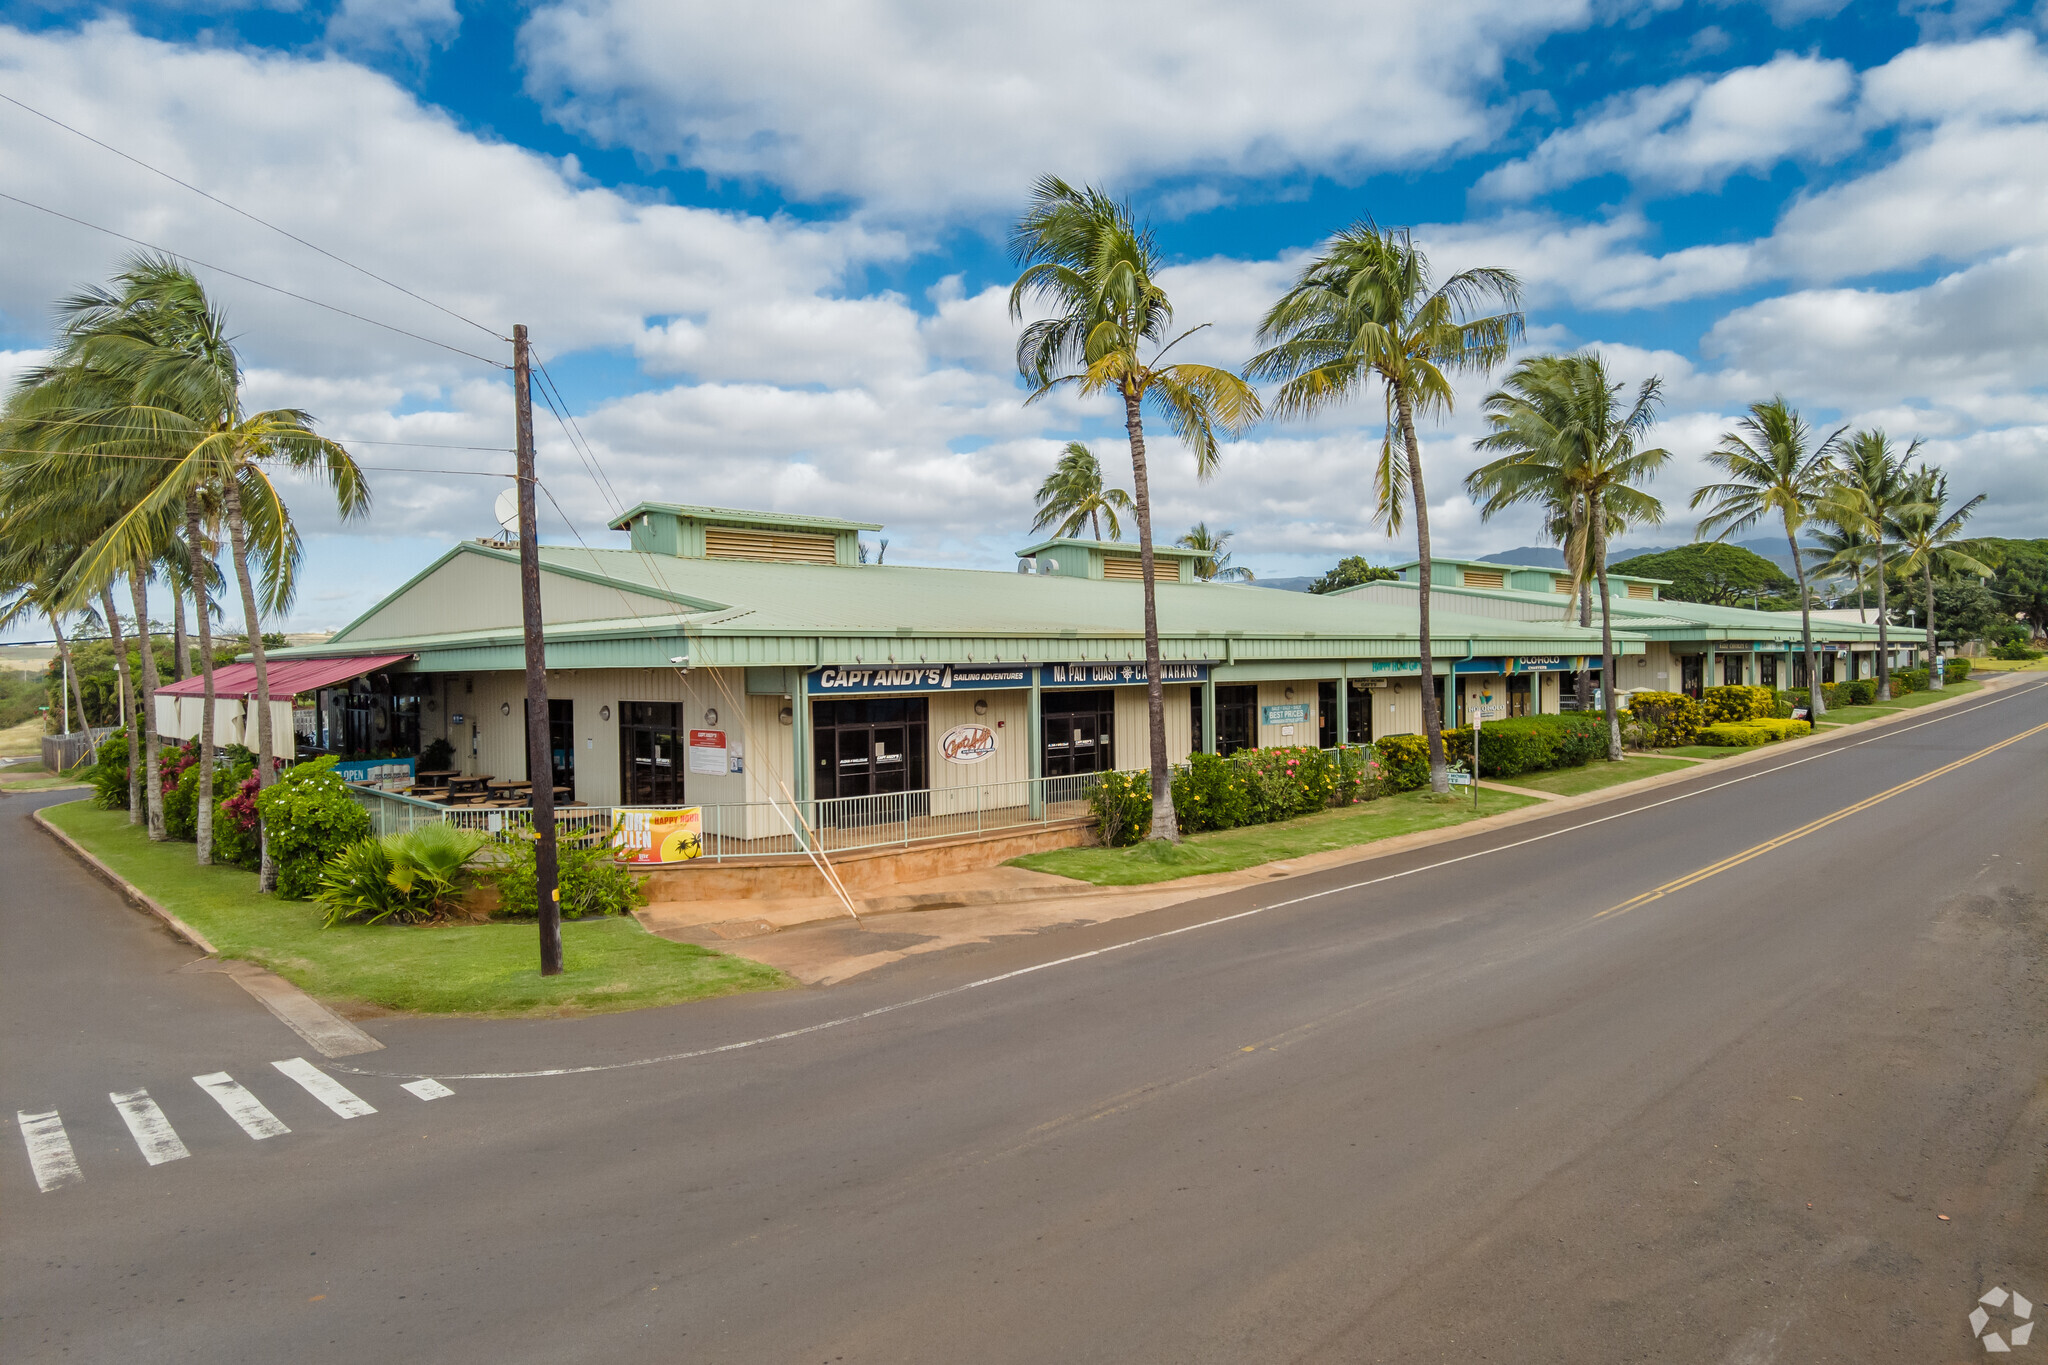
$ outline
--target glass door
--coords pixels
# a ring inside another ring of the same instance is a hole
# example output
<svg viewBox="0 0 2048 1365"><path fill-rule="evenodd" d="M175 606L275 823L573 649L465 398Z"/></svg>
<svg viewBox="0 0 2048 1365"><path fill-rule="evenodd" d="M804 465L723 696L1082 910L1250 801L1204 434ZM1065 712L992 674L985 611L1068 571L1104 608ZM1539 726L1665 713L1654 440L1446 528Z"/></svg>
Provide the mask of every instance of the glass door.
<svg viewBox="0 0 2048 1365"><path fill-rule="evenodd" d="M685 800L681 704L621 702L619 707L623 805L658 805L679 803Z"/></svg>

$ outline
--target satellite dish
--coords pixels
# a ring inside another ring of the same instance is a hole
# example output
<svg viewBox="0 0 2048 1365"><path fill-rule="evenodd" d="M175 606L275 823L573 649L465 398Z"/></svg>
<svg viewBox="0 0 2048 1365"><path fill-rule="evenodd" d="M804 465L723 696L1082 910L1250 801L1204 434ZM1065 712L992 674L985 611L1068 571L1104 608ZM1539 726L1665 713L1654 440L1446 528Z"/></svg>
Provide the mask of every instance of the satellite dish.
<svg viewBox="0 0 2048 1365"><path fill-rule="evenodd" d="M509 534L516 534L519 520L519 502L517 489L508 487L497 496L494 506L494 514L501 528Z"/></svg>

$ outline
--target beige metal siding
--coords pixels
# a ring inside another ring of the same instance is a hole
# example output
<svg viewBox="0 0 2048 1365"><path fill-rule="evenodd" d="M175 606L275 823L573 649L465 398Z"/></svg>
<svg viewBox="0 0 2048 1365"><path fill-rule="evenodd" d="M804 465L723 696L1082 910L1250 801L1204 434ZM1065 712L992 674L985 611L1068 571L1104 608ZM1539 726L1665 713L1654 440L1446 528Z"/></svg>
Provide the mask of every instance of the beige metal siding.
<svg viewBox="0 0 2048 1365"><path fill-rule="evenodd" d="M1115 687L1115 732L1114 767L1123 770L1145 769L1150 765L1148 689L1141 686ZM1169 685L1162 688L1163 717L1166 735L1167 762L1184 763L1191 748L1192 734L1191 687L1187 685Z"/></svg>
<svg viewBox="0 0 2048 1365"><path fill-rule="evenodd" d="M1552 592L1562 594L1570 594L1573 590L1572 579L1568 576L1552 576Z"/></svg>
<svg viewBox="0 0 2048 1365"><path fill-rule="evenodd" d="M834 565L837 561L835 540L832 536L807 533L782 532L728 527L705 527L706 558Z"/></svg>
<svg viewBox="0 0 2048 1365"><path fill-rule="evenodd" d="M1504 571L1466 568L1462 570L1462 582L1464 587L1473 588L1499 589L1504 587Z"/></svg>
<svg viewBox="0 0 2048 1365"><path fill-rule="evenodd" d="M1655 589L1651 585L1631 583L1627 585L1627 598L1638 600L1653 600L1655 596Z"/></svg>
<svg viewBox="0 0 2048 1365"><path fill-rule="evenodd" d="M1256 733L1259 747L1315 747L1317 739L1318 713L1318 685L1316 681L1266 682L1259 684L1259 713ZM1289 725L1268 725L1264 723L1264 707L1281 705L1305 705L1308 713L1307 720ZM1287 693L1291 687L1293 694L1290 698Z"/></svg>

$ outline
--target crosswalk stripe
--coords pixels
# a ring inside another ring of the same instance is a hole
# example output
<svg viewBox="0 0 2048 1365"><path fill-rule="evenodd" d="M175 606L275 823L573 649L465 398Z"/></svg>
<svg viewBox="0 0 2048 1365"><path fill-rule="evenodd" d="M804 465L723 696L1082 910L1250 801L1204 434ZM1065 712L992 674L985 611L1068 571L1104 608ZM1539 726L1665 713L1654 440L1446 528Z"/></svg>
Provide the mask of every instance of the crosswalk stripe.
<svg viewBox="0 0 2048 1365"><path fill-rule="evenodd" d="M249 1091L224 1071L193 1077L194 1081L215 1099L233 1120L253 1139L260 1140L290 1132L289 1127L279 1120Z"/></svg>
<svg viewBox="0 0 2048 1365"><path fill-rule="evenodd" d="M57 1110L34 1115L17 1110L17 1123L23 1135L32 1169L41 1192L48 1193L67 1185L82 1182L83 1175Z"/></svg>
<svg viewBox="0 0 2048 1365"><path fill-rule="evenodd" d="M126 1124L133 1138L149 1165L153 1166L188 1157L190 1153L161 1110L144 1088L129 1092L110 1092L109 1097Z"/></svg>
<svg viewBox="0 0 2048 1365"><path fill-rule="evenodd" d="M299 1084L336 1114L344 1119L377 1113L375 1108L302 1057L272 1062L276 1069Z"/></svg>
<svg viewBox="0 0 2048 1365"><path fill-rule="evenodd" d="M454 1090L431 1078L423 1078L416 1081L405 1083L401 1087L425 1102L452 1095Z"/></svg>

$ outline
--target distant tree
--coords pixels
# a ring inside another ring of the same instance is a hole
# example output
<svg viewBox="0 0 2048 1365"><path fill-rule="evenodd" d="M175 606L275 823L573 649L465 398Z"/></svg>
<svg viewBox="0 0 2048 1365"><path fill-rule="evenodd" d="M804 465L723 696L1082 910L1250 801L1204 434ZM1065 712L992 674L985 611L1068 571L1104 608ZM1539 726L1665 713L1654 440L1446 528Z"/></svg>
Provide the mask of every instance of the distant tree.
<svg viewBox="0 0 2048 1365"><path fill-rule="evenodd" d="M1924 591L1923 600L1935 609L1922 614L1930 669L1938 648L1936 614L1942 605L1935 592L1936 578L1952 579L1964 573L1990 578L1994 571L1970 554L1975 545L1963 536L1964 527L1975 510L1988 500L1983 492L1958 505L1951 507L1947 473L1936 466L1922 466L1911 475L1908 504L1889 522L1888 530L1900 546L1899 566L1906 575L1919 573ZM1930 687L1939 688L1942 684L1931 675Z"/></svg>
<svg viewBox="0 0 2048 1365"><path fill-rule="evenodd" d="M1706 542L1634 557L1615 563L1611 571L1632 576L1671 580L1660 594L1664 599L1716 605L1745 605L1760 597L1794 593L1797 584L1771 561L1748 550L1723 542Z"/></svg>
<svg viewBox="0 0 2048 1365"><path fill-rule="evenodd" d="M1204 522L1199 522L1175 542L1178 547L1207 552L1209 557L1195 561L1195 572L1198 579L1205 581L1214 580L1252 582L1255 577L1251 569L1231 564L1232 555L1224 548L1235 533L1230 530L1211 532Z"/></svg>
<svg viewBox="0 0 2048 1365"><path fill-rule="evenodd" d="M1315 594L1327 594L1346 588L1376 581L1399 579L1398 575L1393 569L1372 565L1361 555L1344 556L1335 566L1313 580L1308 591Z"/></svg>
<svg viewBox="0 0 2048 1365"><path fill-rule="evenodd" d="M1102 522L1108 522L1110 540L1119 540L1122 532L1117 512L1133 510L1130 495L1120 488L1106 485L1099 462L1087 445L1078 441L1068 442L1053 472L1043 482L1036 493L1037 513L1031 528L1036 532L1057 524L1053 534L1063 538L1075 537L1084 525L1090 529L1093 540L1102 541Z"/></svg>
<svg viewBox="0 0 2048 1365"><path fill-rule="evenodd" d="M2003 613L2026 623L2029 635L2048 634L2048 539L2026 540L1983 538L1977 541L1978 557L1994 569L1994 576L1989 586Z"/></svg>

